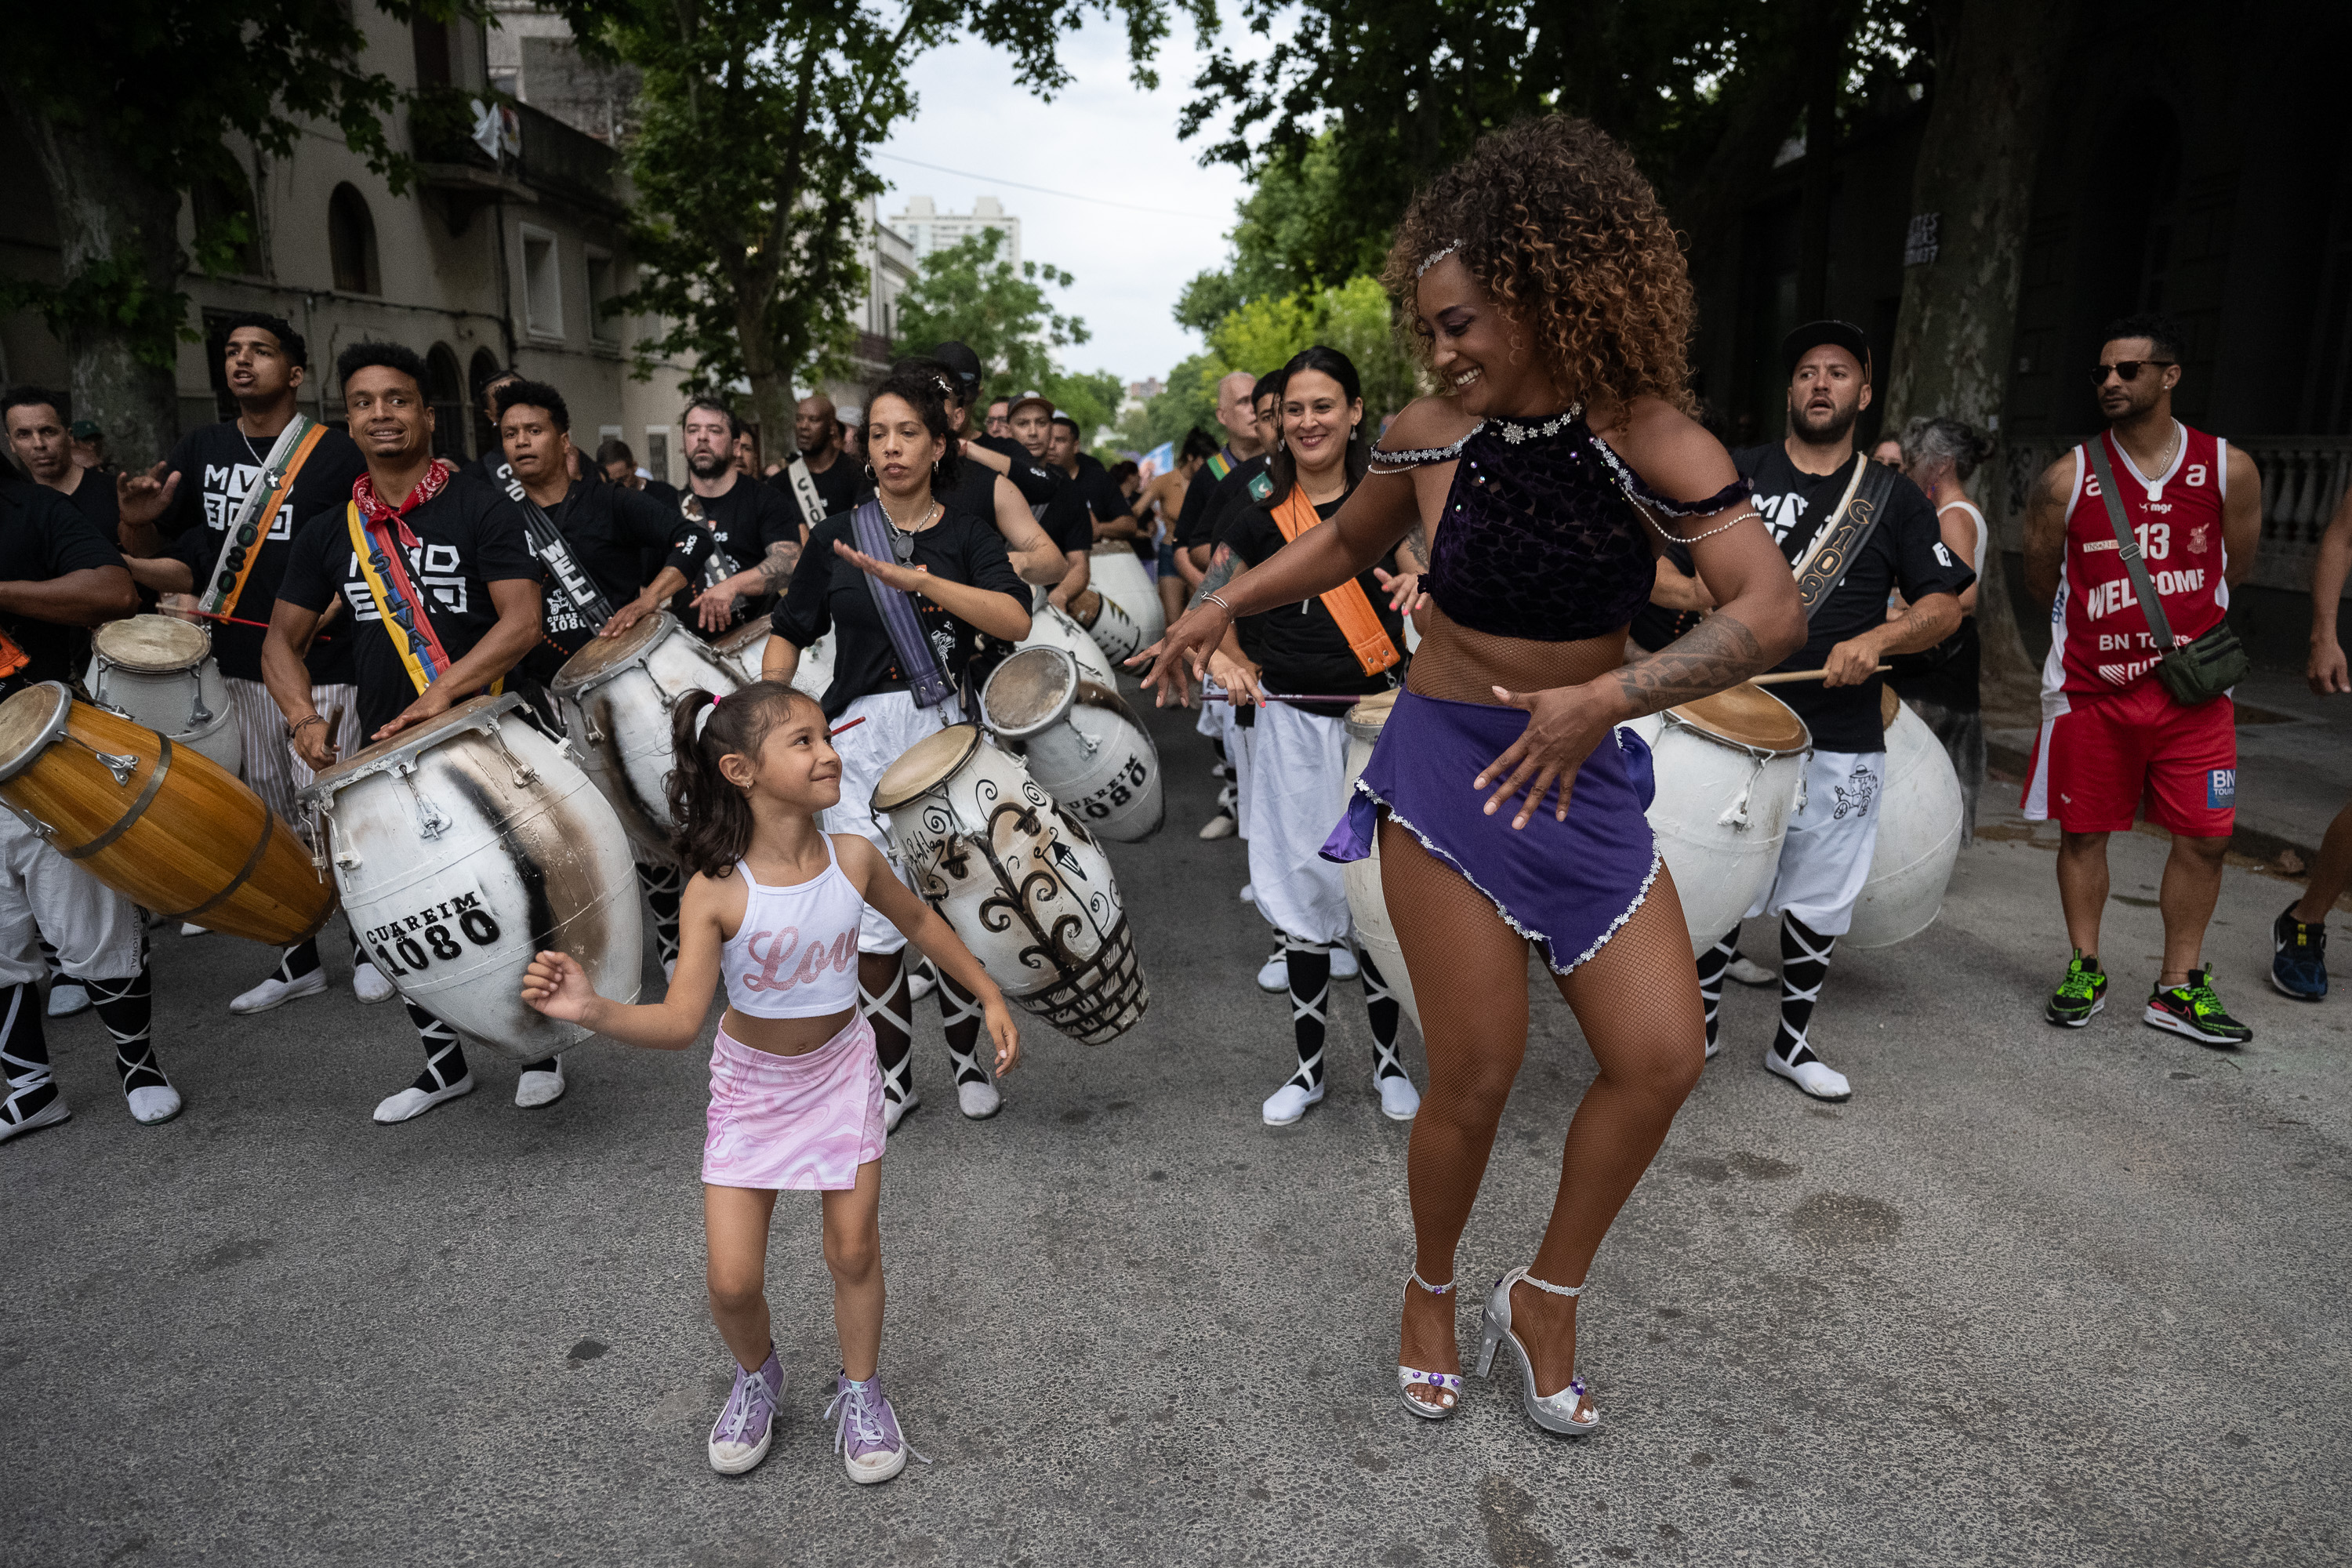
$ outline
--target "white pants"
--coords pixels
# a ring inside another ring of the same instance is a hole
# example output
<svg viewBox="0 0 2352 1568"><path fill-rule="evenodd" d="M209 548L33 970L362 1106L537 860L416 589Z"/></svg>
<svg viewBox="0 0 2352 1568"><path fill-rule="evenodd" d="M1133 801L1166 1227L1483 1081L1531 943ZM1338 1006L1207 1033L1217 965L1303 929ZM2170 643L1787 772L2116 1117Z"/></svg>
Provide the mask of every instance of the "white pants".
<svg viewBox="0 0 2352 1568"><path fill-rule="evenodd" d="M1243 792L1255 829L1248 841L1249 869L1257 910L1289 939L1305 944L1327 946L1347 941L1350 925L1343 868L1322 858L1318 853L1342 813L1347 746L1344 720L1310 714L1286 703L1261 707L1251 731L1251 763Z"/></svg>
<svg viewBox="0 0 2352 1568"><path fill-rule="evenodd" d="M1229 702L1203 700L1196 730L1222 742L1235 791L1235 813L1238 836L1245 841L1251 835L1250 765L1253 729L1239 727L1235 721L1235 707Z"/></svg>
<svg viewBox="0 0 2352 1568"><path fill-rule="evenodd" d="M64 858L10 811L0 810L0 984L11 985L39 981L49 973L37 942L45 936L56 949L65 974L78 980L122 979L139 973L142 929L136 906Z"/></svg>
<svg viewBox="0 0 2352 1568"><path fill-rule="evenodd" d="M1842 753L1815 751L1807 759L1802 808L1791 817L1772 887L1747 915L1793 913L1799 921L1819 935L1838 936L1849 931L1853 908L1867 878L1874 847L1885 769L1885 752Z"/></svg>
<svg viewBox="0 0 2352 1568"><path fill-rule="evenodd" d="M262 682L227 677L226 683L242 738L244 780L287 826L299 828L303 825L296 795L315 780L315 773L296 754L285 731L285 718ZM321 715L340 713L332 723L331 739L340 758L347 758L365 745L359 720L359 694L355 685L313 685L310 699Z"/></svg>
<svg viewBox="0 0 2352 1568"><path fill-rule="evenodd" d="M829 834L854 834L866 838L883 851L902 882L912 885L904 868L899 866L887 837L888 814L875 815L868 804L884 772L918 742L961 720L960 706L952 696L932 709L919 708L908 691L890 691L856 698L834 722L836 726L861 717L866 721L835 736L833 742L842 762L841 801L822 814L821 827ZM906 947L905 935L869 903L861 916L859 943L860 953L893 954Z"/></svg>

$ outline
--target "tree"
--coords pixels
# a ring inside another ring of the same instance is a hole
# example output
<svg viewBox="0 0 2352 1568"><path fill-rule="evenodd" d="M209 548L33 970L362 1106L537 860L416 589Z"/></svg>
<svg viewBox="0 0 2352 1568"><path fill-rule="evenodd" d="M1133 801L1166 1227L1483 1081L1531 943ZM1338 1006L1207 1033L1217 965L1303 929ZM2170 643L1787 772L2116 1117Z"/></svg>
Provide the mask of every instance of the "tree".
<svg viewBox="0 0 2352 1568"><path fill-rule="evenodd" d="M410 174L408 161L390 146L383 120L403 96L389 77L362 68L365 38L346 7L309 0L112 0L90 8L36 5L12 10L0 62L0 90L42 170L61 234L61 277L55 285L16 279L0 283L0 309L36 309L67 348L76 411L100 420L126 460L142 463L161 456L178 437L175 361L180 342L194 340L177 226L182 196L210 180L234 190L246 183L227 139L240 137L264 157L287 158L313 123L325 121L399 193ZM254 238L249 217L232 209L210 216L196 235L196 261L217 269ZM392 16L444 19L474 11L451 0L376 0Z"/></svg>
<svg viewBox="0 0 2352 1568"><path fill-rule="evenodd" d="M983 399L1037 390L1079 422L1082 437L1089 440L1112 420L1123 397L1123 384L1108 371L1067 374L1055 366L1054 351L1090 341L1084 321L1055 311L1045 290L1048 287L1067 288L1075 279L1068 272L1032 260L1016 267L1000 256L1005 238L1004 231L990 228L925 256L916 279L898 298L897 353L921 354L941 341L960 341L971 349L984 368Z"/></svg>
<svg viewBox="0 0 2352 1568"><path fill-rule="evenodd" d="M1169 373L1162 391L1147 401L1143 408L1120 426L1118 437L1120 445L1137 451L1148 451L1166 442L1179 442L1195 426L1213 438L1218 435L1216 384L1234 368L1213 351L1188 357Z"/></svg>
<svg viewBox="0 0 2352 1568"><path fill-rule="evenodd" d="M1258 171L1250 192L1239 205L1237 224L1228 236L1234 258L1225 269L1197 274L1180 300L1174 319L1205 335L1233 310L1250 300L1283 296L1379 271L1383 258L1386 233L1366 233L1358 219L1365 205L1341 183L1332 132L1327 131L1301 151L1271 154Z"/></svg>
<svg viewBox="0 0 2352 1568"><path fill-rule="evenodd" d="M646 215L633 230L640 285L611 308L659 314L670 323L665 335L640 344L641 365L654 354L695 355L711 384L749 384L754 417L765 431L789 427L796 367L835 368L846 343L848 307L866 281L857 256L859 210L882 184L866 166L872 149L918 106L905 73L912 59L964 29L1010 54L1013 79L1048 99L1069 81L1056 46L1089 12L1124 19L1137 84L1158 85L1147 63L1168 29L1163 0L911 0L884 10L849 0L557 0L587 54L633 64L645 73L644 122L625 152ZM1204 26L1213 21L1209 0L1176 0Z"/></svg>
<svg viewBox="0 0 2352 1568"><path fill-rule="evenodd" d="M1358 369L1369 419L1377 422L1398 412L1419 393L1413 363L1397 340L1392 311L1387 294L1376 279L1361 275L1339 287L1252 300L1230 312L1208 335L1211 347L1223 364L1261 375L1279 367L1302 350L1319 344L1342 352Z"/></svg>

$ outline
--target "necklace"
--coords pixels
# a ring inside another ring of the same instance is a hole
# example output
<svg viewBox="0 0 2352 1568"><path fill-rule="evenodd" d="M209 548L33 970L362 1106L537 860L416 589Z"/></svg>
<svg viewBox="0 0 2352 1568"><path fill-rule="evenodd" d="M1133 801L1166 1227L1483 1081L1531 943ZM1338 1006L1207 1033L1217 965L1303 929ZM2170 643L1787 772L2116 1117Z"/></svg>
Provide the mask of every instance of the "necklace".
<svg viewBox="0 0 2352 1568"><path fill-rule="evenodd" d="M919 520L908 528L901 528L886 505L882 506L884 517L892 532L891 547L894 558L902 565L911 562L915 542L915 536L931 522L941 510L940 504L934 500Z"/></svg>

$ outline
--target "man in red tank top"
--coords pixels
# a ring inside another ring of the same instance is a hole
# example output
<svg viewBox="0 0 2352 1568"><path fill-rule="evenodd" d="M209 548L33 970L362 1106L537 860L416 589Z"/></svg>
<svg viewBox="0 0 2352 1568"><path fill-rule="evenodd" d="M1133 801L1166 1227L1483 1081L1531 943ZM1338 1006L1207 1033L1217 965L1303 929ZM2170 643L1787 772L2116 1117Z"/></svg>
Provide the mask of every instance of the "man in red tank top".
<svg viewBox="0 0 2352 1568"><path fill-rule="evenodd" d="M2200 954L2232 828L2237 773L2232 702L2226 695L2190 708L2176 701L2156 674L2159 652L2131 580L2086 442L2045 470L2029 500L2023 562L2028 595L2052 605L2053 639L2042 677L2042 719L2025 786L2024 816L2060 821L2063 833L2057 874L2074 957L2046 1011L2051 1023L2079 1027L2103 1008L2107 978L2098 960L2100 915L2108 896L2107 835L2129 829L2139 804L2174 836L2158 900L2165 927L2164 964L2143 1020L2210 1046L2229 1047L2252 1038L2216 995ZM2141 313L2110 325L2095 372L2107 430L2096 437L2175 639L2186 643L2221 622L2231 587L2250 571L2260 535L2260 478L2252 461L2217 437L2185 426L2171 413L2171 394L2182 376L2179 331L2163 317Z"/></svg>

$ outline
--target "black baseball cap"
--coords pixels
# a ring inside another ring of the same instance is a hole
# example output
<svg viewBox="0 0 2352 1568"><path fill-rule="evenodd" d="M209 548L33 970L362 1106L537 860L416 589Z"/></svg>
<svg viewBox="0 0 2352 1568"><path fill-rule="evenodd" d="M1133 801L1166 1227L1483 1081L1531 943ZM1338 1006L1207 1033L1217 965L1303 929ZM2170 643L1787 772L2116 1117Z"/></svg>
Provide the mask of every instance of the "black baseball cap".
<svg viewBox="0 0 2352 1568"><path fill-rule="evenodd" d="M1799 363L1811 349L1826 343L1843 348L1856 359L1867 378L1871 371L1872 360L1868 338L1860 327L1842 320L1823 319L1798 327L1782 341L1784 375L1792 376Z"/></svg>
<svg viewBox="0 0 2352 1568"><path fill-rule="evenodd" d="M964 399L968 402L976 393L982 376L982 368L977 354L963 342L950 340L936 344L929 356L944 365L961 382Z"/></svg>

